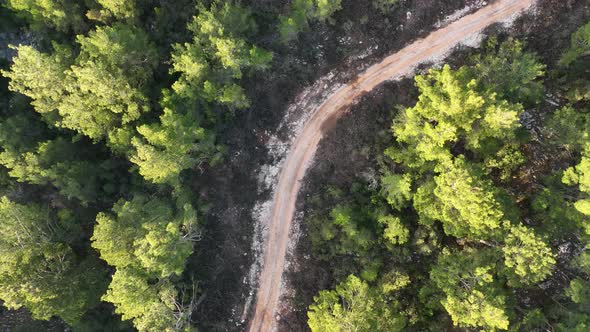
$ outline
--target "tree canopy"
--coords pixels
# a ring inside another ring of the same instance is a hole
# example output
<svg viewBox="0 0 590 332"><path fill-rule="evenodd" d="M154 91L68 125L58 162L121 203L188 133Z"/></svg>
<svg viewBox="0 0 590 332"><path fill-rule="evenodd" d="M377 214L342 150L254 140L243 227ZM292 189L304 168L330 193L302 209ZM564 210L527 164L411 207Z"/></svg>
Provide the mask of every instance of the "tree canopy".
<svg viewBox="0 0 590 332"><path fill-rule="evenodd" d="M130 160L139 166L140 173L148 180L157 183L177 183L180 172L205 163L214 165L222 157L222 147L216 146L214 133L203 127L209 122L214 121L217 115L210 112L220 106L230 110L247 108L250 104L239 82L247 72L267 69L272 59L272 53L247 42L245 37L257 29L249 9L228 3L221 5L214 1L210 9L206 9L202 4L198 6L199 13L187 26L192 35L192 41L173 45L170 73L180 75L169 90L165 91L162 103L164 110L159 123L140 125L137 130L141 136L133 138L131 142L134 149Z"/></svg>
<svg viewBox="0 0 590 332"><path fill-rule="evenodd" d="M78 256L71 245L76 236L76 222L70 212L63 210L56 213L43 206L31 204L24 205L16 203L5 196L0 199L0 216L2 220L0 227L0 293L5 305L11 308L19 308L25 306L37 319L48 319L57 315L69 324L76 324L88 309L98 304L99 297L104 288L103 278L105 271L98 266L91 256L85 259Z"/></svg>
<svg viewBox="0 0 590 332"><path fill-rule="evenodd" d="M288 15L280 17L280 22L278 28L282 41L286 43L296 38L299 33L309 27L309 21L315 20L322 22L329 20L334 13L342 9L341 0L293 0L290 6L290 9Z"/></svg>
<svg viewBox="0 0 590 332"><path fill-rule="evenodd" d="M176 213L174 206L164 200L155 198L151 199L138 194L130 201L120 200L113 208L114 215L100 213L97 217L97 222L92 239L93 245L101 254L101 258L111 265L120 268L128 267L144 271L147 277L164 278L173 274L180 275L184 269L185 260L192 252L192 233L196 227L196 218L195 211L188 205L182 210Z"/></svg>
<svg viewBox="0 0 590 332"><path fill-rule="evenodd" d="M17 12L31 22L33 27L39 29L46 25L59 31L66 32L71 29L78 32L85 26L82 17L81 7L75 1L69 0L8 0L6 3L7 7Z"/></svg>
<svg viewBox="0 0 590 332"><path fill-rule="evenodd" d="M13 91L22 93L33 99L32 104L37 112L45 115L50 124L74 130L94 140L110 139L120 130L134 130L128 126L140 118L141 114L149 111L149 104L145 94L145 88L152 78L152 72L156 64L155 49L144 32L136 28L121 23L110 27L98 27L86 36L78 36L76 40L80 47L80 52L76 57L70 48L54 45L54 52L50 54L42 53L29 46L20 46L16 48L18 54L10 70L2 73L11 79L10 86ZM117 140L111 139L112 148L117 151L124 149Z"/></svg>
<svg viewBox="0 0 590 332"><path fill-rule="evenodd" d="M193 250L193 243L199 236L196 223L196 213L191 205L185 204L180 211L176 211L175 207L165 200L137 195L130 201L119 201L113 208L113 214L99 213L92 238L92 246L100 252L100 257L110 265L114 266L116 270L107 292L101 299L114 304L117 312L121 314L124 320L131 320L138 329L144 331L174 331L187 327L189 316L181 312L177 291L170 282L171 278L180 276L185 268L185 261Z"/></svg>
<svg viewBox="0 0 590 332"><path fill-rule="evenodd" d="M378 292L356 276L351 275L333 291L321 291L318 296L314 298L314 304L310 306L308 314L309 320L309 326L312 331L332 331L336 332L353 331L402 331L406 324L404 318L396 314L396 304L387 302Z"/></svg>

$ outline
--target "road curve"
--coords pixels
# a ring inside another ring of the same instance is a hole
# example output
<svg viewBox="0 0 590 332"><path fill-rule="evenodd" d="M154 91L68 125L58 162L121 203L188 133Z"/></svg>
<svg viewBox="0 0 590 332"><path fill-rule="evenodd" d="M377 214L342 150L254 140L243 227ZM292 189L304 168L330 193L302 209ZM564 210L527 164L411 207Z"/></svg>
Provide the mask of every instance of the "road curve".
<svg viewBox="0 0 590 332"><path fill-rule="evenodd" d="M316 151L325 127L332 123L350 107L363 94L370 91L385 81L399 78L412 73L416 66L431 59L444 56L462 41L467 40L494 23L508 20L532 6L537 0L497 0L497 1L434 32L423 39L418 40L361 73L355 80L337 90L318 107L312 111L311 115L300 131L296 135L280 174L279 181L274 194L262 269L259 279L254 315L249 326L249 332L264 332L277 330L275 315L281 293L281 284L291 225L295 210L297 196L300 188L300 183Z"/></svg>

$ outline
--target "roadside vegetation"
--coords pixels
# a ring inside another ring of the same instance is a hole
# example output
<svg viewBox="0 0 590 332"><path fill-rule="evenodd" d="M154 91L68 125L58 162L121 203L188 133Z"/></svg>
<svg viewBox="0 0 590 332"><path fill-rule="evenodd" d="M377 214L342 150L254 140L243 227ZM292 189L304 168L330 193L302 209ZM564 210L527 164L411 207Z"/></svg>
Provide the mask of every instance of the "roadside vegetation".
<svg viewBox="0 0 590 332"><path fill-rule="evenodd" d="M413 107L399 108L391 126L392 141L373 162L381 175L376 183L359 180L347 188L333 187L311 198L313 214L306 218L314 256L325 263L334 280L334 288L320 291L308 309L308 325L312 331L440 331L452 326L471 330L500 331L585 331L590 325L590 257L587 252L590 244L590 204L588 118L590 91L590 22L572 35L570 48L564 52L558 64L551 70L517 40L488 38L481 53L470 56L464 65L456 68L446 65L414 77L419 94Z"/></svg>

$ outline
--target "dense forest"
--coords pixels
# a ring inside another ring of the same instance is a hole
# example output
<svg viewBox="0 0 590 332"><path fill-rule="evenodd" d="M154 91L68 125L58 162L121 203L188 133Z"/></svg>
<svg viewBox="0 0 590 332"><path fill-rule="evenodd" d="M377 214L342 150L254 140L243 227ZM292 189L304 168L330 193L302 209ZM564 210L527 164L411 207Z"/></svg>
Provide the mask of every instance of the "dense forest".
<svg viewBox="0 0 590 332"><path fill-rule="evenodd" d="M77 331L170 331L225 330L204 313L203 304L216 308L225 306L224 294L210 294L208 287L218 275L210 272L218 248L210 236L211 200L219 197L197 188L235 157L237 148L221 138L243 129L240 120L253 108L264 108L280 117L275 109L316 76L314 64L344 59L352 54L350 44L337 42L338 49L304 48L325 38L358 33L353 26L371 35L394 29L396 18L408 16L398 8L402 0L341 1L337 0L252 1L150 0L3 0L0 9L0 184L0 322L16 311L30 317L10 327L18 331L72 330ZM557 63L546 63L521 41L504 36L487 38L481 51L473 51L461 65L445 65L414 77L419 96L412 107L397 106L388 136L376 148L383 152L371 162L380 172L377 182L359 180L346 187L331 186L310 197L305 219L314 257L329 270L331 287L320 291L305 307L311 331L442 331L454 326L465 330L556 331L586 331L590 329L590 181L590 22L571 35L571 42ZM268 100L275 90L285 90L281 102ZM279 82L270 93L260 82Z"/></svg>

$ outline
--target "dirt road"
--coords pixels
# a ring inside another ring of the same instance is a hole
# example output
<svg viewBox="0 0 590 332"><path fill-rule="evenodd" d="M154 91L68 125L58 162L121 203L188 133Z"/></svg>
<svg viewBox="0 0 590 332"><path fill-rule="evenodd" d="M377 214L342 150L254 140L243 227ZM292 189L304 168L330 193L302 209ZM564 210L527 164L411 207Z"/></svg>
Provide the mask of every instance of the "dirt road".
<svg viewBox="0 0 590 332"><path fill-rule="evenodd" d="M446 55L461 42L477 36L482 30L496 22L509 21L519 14L533 5L536 0L499 0L432 33L425 38L417 41L369 68L358 76L355 80L340 88L325 100L321 106L309 111L311 115L301 130L297 133L280 174L273 200L272 213L268 228L268 235L261 274L260 275L254 316L250 324L249 332L264 332L276 330L275 314L281 293L281 284L291 225L301 181L316 151L324 129L328 127L354 103L361 96L385 81L402 77L411 73L417 65Z"/></svg>

